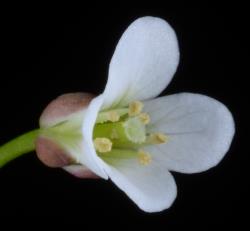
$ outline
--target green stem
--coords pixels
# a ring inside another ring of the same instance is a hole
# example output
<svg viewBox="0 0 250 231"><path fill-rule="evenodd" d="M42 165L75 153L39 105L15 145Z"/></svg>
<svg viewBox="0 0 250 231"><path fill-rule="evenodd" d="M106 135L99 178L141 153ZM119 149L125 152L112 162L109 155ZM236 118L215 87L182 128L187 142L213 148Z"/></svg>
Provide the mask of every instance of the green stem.
<svg viewBox="0 0 250 231"><path fill-rule="evenodd" d="M0 147L0 168L2 167L9 162L22 155L30 152L35 150L35 141L39 133L40 129L36 129L36 130L31 131L24 134L12 140L5 144Z"/></svg>

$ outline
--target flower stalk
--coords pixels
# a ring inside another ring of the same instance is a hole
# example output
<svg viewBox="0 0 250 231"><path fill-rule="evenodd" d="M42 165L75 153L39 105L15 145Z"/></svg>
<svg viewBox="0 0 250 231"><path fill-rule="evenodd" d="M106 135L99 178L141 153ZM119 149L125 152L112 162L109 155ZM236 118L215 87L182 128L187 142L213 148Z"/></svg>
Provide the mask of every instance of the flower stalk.
<svg viewBox="0 0 250 231"><path fill-rule="evenodd" d="M9 162L24 154L28 153L35 150L35 141L39 134L40 130L41 129L35 129L37 130L30 131L12 140L5 144L0 147L0 167L2 167L8 163Z"/></svg>

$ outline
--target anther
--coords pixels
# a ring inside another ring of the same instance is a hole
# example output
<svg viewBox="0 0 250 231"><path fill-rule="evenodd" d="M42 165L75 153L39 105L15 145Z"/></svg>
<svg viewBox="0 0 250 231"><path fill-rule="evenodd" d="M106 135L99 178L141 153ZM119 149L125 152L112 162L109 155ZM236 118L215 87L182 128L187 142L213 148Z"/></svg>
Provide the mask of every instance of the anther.
<svg viewBox="0 0 250 231"><path fill-rule="evenodd" d="M168 138L165 134L161 133L152 133L154 134L150 134L149 138L150 142L154 143L155 144L159 144L166 143Z"/></svg>
<svg viewBox="0 0 250 231"><path fill-rule="evenodd" d="M134 101L130 103L129 106L129 116L135 116L141 113L142 110L144 105L143 104L142 102L138 101Z"/></svg>
<svg viewBox="0 0 250 231"><path fill-rule="evenodd" d="M107 138L96 138L94 141L94 145L96 150L101 153L103 153L111 151L112 147L112 142Z"/></svg>
<svg viewBox="0 0 250 231"><path fill-rule="evenodd" d="M140 164L145 166L150 164L152 160L152 158L150 154L142 150L139 150L138 153L138 160Z"/></svg>
<svg viewBox="0 0 250 231"><path fill-rule="evenodd" d="M147 124L150 122L150 116L146 113L143 113L139 114L138 118L139 116L139 118L142 122L142 123L146 125Z"/></svg>
<svg viewBox="0 0 250 231"><path fill-rule="evenodd" d="M115 111L109 111L108 114L108 120L112 122L116 122L119 121L120 118L119 114Z"/></svg>

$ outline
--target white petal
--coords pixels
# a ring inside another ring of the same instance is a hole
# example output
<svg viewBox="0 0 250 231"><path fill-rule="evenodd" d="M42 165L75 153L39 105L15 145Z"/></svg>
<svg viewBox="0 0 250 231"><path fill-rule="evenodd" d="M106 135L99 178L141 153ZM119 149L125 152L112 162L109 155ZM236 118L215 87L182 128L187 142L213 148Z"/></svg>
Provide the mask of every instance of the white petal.
<svg viewBox="0 0 250 231"><path fill-rule="evenodd" d="M187 93L183 93L159 98L145 102L144 110L150 114L152 124L149 128L149 131L154 132L154 131L165 132L169 137L169 141L164 144L151 146L147 148L148 151L155 154L155 158L165 164L166 167L170 170L186 173L192 173L204 171L218 164L229 149L235 131L233 118L229 110L221 103L213 99L203 95Z"/></svg>
<svg viewBox="0 0 250 231"><path fill-rule="evenodd" d="M123 160L119 162L113 166L104 164L106 172L114 183L122 190L137 204L139 208L147 212L158 212L168 208L171 206L176 197L177 192L177 188L174 179L167 169L159 163L158 163L153 159L149 165L145 166L140 164L137 159L132 159L128 160Z"/></svg>
<svg viewBox="0 0 250 231"><path fill-rule="evenodd" d="M83 141L82 145L83 153L84 153L81 157L80 162L83 164L92 171L99 176L105 179L109 178L103 169L101 159L97 156L93 143L93 130L97 116L98 113L103 102L103 98L102 95L100 95L92 100L87 109L85 115L82 127Z"/></svg>
<svg viewBox="0 0 250 231"><path fill-rule="evenodd" d="M134 99L139 100L148 99L157 96L168 84L176 71L179 60L179 51L178 44L175 32L167 22L159 18L151 17L144 17L138 19L131 24L122 36L116 48L110 64L108 81L104 93L105 97L104 104L104 108L114 107L118 105L124 106Z"/></svg>

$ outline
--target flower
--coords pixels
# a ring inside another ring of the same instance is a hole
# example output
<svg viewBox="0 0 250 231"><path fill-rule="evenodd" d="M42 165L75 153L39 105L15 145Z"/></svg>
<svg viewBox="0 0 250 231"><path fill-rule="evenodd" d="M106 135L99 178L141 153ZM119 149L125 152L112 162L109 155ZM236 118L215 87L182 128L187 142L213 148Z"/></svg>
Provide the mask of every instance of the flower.
<svg viewBox="0 0 250 231"><path fill-rule="evenodd" d="M154 212L161 211L170 207L176 198L177 190L174 179L170 172L193 173L204 171L218 164L229 149L234 133L234 123L231 113L223 104L212 98L199 94L183 93L155 98L170 82L177 68L179 60L179 49L175 32L167 22L159 18L151 17L142 17L133 22L123 34L116 48L110 64L108 80L104 93L90 101L89 105L82 110L70 114L70 116L50 121L41 120L42 133L43 137L51 138L67 151L72 159L71 165L64 167L67 171L77 175L78 169L88 169L98 176L105 179L109 178L122 190L143 210L147 212Z"/></svg>

